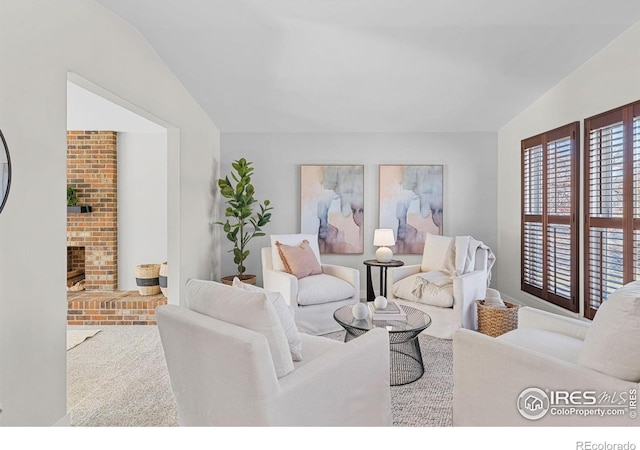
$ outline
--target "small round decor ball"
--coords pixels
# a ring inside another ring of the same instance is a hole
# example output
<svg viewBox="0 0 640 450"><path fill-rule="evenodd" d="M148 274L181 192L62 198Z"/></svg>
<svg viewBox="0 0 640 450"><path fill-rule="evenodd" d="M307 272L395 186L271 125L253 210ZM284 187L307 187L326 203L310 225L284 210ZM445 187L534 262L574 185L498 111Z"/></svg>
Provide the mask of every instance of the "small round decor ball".
<svg viewBox="0 0 640 450"><path fill-rule="evenodd" d="M388 303L387 299L383 296L377 296L374 300L374 304L375 308L380 309L385 309Z"/></svg>
<svg viewBox="0 0 640 450"><path fill-rule="evenodd" d="M369 309L366 304L359 302L355 304L354 304L352 308L352 314L355 319L360 320L368 318L369 314Z"/></svg>

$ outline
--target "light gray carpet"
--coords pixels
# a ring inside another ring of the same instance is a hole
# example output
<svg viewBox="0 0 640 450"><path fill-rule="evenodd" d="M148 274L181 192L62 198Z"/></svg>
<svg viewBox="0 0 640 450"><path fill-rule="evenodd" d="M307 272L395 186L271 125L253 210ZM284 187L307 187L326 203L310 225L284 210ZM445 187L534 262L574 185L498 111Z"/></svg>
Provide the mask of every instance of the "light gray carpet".
<svg viewBox="0 0 640 450"><path fill-rule="evenodd" d="M67 402L73 426L165 427L178 426L177 412L158 331L156 326L141 325L137 326L117 326L101 327L101 332L67 352ZM451 416L453 381L452 342L421 335L419 339L425 366L425 373L421 379L408 385L391 387L392 409L395 427L446 427L452 425ZM344 331L327 336L336 339L342 339ZM92 329L88 326L71 327L69 329Z"/></svg>

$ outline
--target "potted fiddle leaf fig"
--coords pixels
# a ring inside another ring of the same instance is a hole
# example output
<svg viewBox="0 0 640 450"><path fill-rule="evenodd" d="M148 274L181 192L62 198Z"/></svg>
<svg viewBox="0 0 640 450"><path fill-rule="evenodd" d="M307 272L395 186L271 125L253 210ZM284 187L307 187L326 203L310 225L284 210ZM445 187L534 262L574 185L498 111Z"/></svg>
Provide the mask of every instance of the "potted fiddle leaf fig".
<svg viewBox="0 0 640 450"><path fill-rule="evenodd" d="M230 176L218 179L218 185L221 194L226 200L225 221L215 223L222 226L227 238L233 245L233 249L228 252L233 253L236 266L236 274L222 278L222 282L226 284L232 284L234 277L238 277L241 281L255 285L256 275L245 274L246 268L244 264L250 253L247 244L255 237L264 236L263 227L268 224L271 219L271 213L272 207L268 199L261 203L254 198L255 192L251 179L254 170L251 163L244 158L240 158L232 163L233 170Z"/></svg>

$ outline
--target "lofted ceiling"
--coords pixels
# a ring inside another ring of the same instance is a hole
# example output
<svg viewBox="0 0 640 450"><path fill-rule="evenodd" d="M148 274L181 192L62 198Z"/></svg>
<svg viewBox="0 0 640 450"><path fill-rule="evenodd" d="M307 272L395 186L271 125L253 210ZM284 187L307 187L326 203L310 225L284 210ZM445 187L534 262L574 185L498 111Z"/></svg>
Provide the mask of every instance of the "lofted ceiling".
<svg viewBox="0 0 640 450"><path fill-rule="evenodd" d="M137 28L222 132L403 132L496 131L640 19L640 0L214 0L96 0Z"/></svg>

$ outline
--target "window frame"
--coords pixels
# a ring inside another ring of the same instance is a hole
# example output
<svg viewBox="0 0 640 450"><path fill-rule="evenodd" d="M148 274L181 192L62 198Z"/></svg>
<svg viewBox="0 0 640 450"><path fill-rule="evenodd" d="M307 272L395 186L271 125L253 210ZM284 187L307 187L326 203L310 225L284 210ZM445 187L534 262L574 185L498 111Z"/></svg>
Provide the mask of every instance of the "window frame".
<svg viewBox="0 0 640 450"><path fill-rule="evenodd" d="M579 230L577 219L579 213L580 153L580 123L576 121L521 141L521 290L572 312L578 312L579 308L578 296L579 292ZM564 138L570 138L570 171L571 175L570 192L570 211L568 215L548 214L548 194L550 190L550 186L548 178L549 164L548 158L549 152L548 144ZM568 298L550 291L549 274L549 225L569 225L570 257L570 291ZM527 214L525 199L527 193L525 189L526 159L525 152L538 146L542 146L542 199L541 214ZM529 223L542 223L542 287L537 287L524 281L525 277L527 255L525 226Z"/></svg>
<svg viewBox="0 0 640 450"><path fill-rule="evenodd" d="M634 182L633 178L634 162L633 156L634 138L634 118L640 118L640 100L596 115L584 120L584 171L583 175L584 183L584 278L584 318L593 319L598 309L592 306L591 289L591 228L600 228L621 230L622 236L622 285L634 280L634 230L640 230L640 218L634 218L634 200L633 196ZM622 184L622 217L599 217L591 215L591 153L591 132L622 122L622 153L623 157L622 168L623 177ZM601 288L601 296L598 307L606 300L605 294Z"/></svg>

